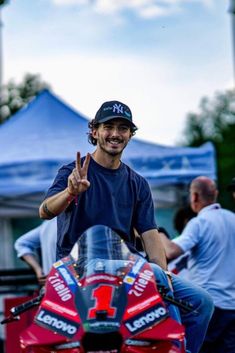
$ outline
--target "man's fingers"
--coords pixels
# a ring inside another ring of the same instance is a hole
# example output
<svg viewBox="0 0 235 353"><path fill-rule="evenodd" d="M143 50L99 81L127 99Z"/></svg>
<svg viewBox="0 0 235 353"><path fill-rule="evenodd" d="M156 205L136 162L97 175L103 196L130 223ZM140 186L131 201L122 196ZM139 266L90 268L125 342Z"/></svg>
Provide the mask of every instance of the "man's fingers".
<svg viewBox="0 0 235 353"><path fill-rule="evenodd" d="M89 168L90 159L91 157L89 153L87 153L83 166L83 177L86 176L87 176L88 166Z"/></svg>
<svg viewBox="0 0 235 353"><path fill-rule="evenodd" d="M79 174L80 174L81 170L81 159L80 152L77 152L76 163L76 168Z"/></svg>
<svg viewBox="0 0 235 353"><path fill-rule="evenodd" d="M81 184L87 189L90 187L90 182L87 180L81 180L80 183Z"/></svg>

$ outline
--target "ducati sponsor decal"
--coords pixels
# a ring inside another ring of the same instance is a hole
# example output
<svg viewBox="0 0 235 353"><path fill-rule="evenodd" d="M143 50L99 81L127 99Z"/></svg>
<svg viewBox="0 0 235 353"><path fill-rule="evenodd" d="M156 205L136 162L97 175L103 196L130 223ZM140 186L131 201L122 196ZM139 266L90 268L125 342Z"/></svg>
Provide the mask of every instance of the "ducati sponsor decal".
<svg viewBox="0 0 235 353"><path fill-rule="evenodd" d="M134 264L134 266L133 266L131 271L134 275L138 274L138 273L142 267L146 262L147 261L141 258Z"/></svg>
<svg viewBox="0 0 235 353"><path fill-rule="evenodd" d="M127 309L127 314L132 315L136 312L138 312L154 304L155 304L161 300L161 297L157 294L139 303L138 304Z"/></svg>
<svg viewBox="0 0 235 353"><path fill-rule="evenodd" d="M87 284L89 284L93 282L102 280L110 282L115 282L117 281L117 277L108 275L103 275L104 274L100 275L93 275L89 277L87 277L85 281L86 281Z"/></svg>
<svg viewBox="0 0 235 353"><path fill-rule="evenodd" d="M57 311L59 313L64 314L64 313L74 318L78 317L78 315L76 311L72 310L69 309L56 303L49 300L44 300L43 302L43 306L46 306L50 308L53 308L53 311Z"/></svg>
<svg viewBox="0 0 235 353"><path fill-rule="evenodd" d="M76 282L74 280L72 276L65 266L60 266L58 269L58 270L64 279L67 284L71 287L72 287L76 286Z"/></svg>
<svg viewBox="0 0 235 353"><path fill-rule="evenodd" d="M55 268L57 268L61 266L62 264L63 266L63 262L60 260L56 262L53 264L54 269Z"/></svg>
<svg viewBox="0 0 235 353"><path fill-rule="evenodd" d="M146 288L149 282L153 276L153 272L149 270L145 269L144 271L140 273L137 279L134 283L134 284L129 291L128 295L136 295L134 296L139 297L142 295Z"/></svg>
<svg viewBox="0 0 235 353"><path fill-rule="evenodd" d="M135 280L136 279L128 275L126 275L123 281L125 283L131 285L134 283Z"/></svg>
<svg viewBox="0 0 235 353"><path fill-rule="evenodd" d="M87 325L86 323L86 327L88 326L89 328L96 329L108 330L113 329L118 329L120 328L120 324L119 322L105 321L96 321L92 323L90 321Z"/></svg>
<svg viewBox="0 0 235 353"><path fill-rule="evenodd" d="M139 272L146 262L144 259L141 258L136 261L136 262L133 266L130 272L125 276L123 281L125 284L127 292L128 292L135 281L137 276Z"/></svg>
<svg viewBox="0 0 235 353"><path fill-rule="evenodd" d="M137 315L131 319L128 320L124 323L126 327L131 333L135 334L153 325L167 317L169 315L167 310L164 306L160 305L155 305L157 306L152 307L148 310L144 312L139 315Z"/></svg>
<svg viewBox="0 0 235 353"><path fill-rule="evenodd" d="M65 302L71 299L72 297L72 295L69 288L65 285L64 280L60 278L59 274L56 271L54 274L48 277L48 280L51 284L54 289L55 290L62 301Z"/></svg>
<svg viewBox="0 0 235 353"><path fill-rule="evenodd" d="M79 326L78 324L74 322L49 311L44 309L41 309L34 320L40 325L47 328L48 329L70 338L71 338L77 333Z"/></svg>

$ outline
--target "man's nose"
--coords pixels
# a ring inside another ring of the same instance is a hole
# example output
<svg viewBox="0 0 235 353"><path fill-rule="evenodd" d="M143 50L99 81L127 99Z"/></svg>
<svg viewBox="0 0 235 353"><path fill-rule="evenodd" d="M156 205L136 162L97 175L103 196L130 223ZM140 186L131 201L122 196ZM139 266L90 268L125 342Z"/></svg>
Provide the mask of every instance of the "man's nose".
<svg viewBox="0 0 235 353"><path fill-rule="evenodd" d="M119 128L114 126L112 129L111 134L112 136L116 136L120 135L120 133Z"/></svg>

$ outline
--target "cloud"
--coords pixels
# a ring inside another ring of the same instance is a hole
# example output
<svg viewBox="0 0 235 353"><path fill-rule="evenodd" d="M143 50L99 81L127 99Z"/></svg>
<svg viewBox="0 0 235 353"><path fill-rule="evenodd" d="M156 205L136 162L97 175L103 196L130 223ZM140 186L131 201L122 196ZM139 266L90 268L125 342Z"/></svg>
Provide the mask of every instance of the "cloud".
<svg viewBox="0 0 235 353"><path fill-rule="evenodd" d="M52 0L52 2L56 5L67 6L76 5L80 6L78 5L85 5L89 3L89 0Z"/></svg>
<svg viewBox="0 0 235 353"><path fill-rule="evenodd" d="M66 6L76 5L79 6L90 6L93 10L95 12L106 15L111 14L117 14L127 10L133 11L138 16L147 19L164 16L168 16L171 14L183 9L183 6L189 5L195 3L203 4L201 6L210 7L214 4L214 0L149 0L92 0L51 0L55 5Z"/></svg>
<svg viewBox="0 0 235 353"><path fill-rule="evenodd" d="M20 81L25 71L41 74L42 79L48 82L59 96L76 109L91 119L103 101L116 99L125 102L131 107L136 124L139 128L137 137L152 141L169 145L174 145L177 136L181 136L185 116L188 111L195 111L199 101L202 91L210 93L214 91L215 81L218 81L218 77L213 80L206 77L205 81L196 73L190 72L187 77L178 72L178 67L171 61L165 59L123 54L110 56L104 53L100 55L81 54L71 55L62 53L56 57L52 56L41 56L27 55L27 57L18 57L16 67L14 57L9 57L6 75L8 80L12 76ZM213 77L209 72L208 76ZM190 90L187 88L191 85Z"/></svg>

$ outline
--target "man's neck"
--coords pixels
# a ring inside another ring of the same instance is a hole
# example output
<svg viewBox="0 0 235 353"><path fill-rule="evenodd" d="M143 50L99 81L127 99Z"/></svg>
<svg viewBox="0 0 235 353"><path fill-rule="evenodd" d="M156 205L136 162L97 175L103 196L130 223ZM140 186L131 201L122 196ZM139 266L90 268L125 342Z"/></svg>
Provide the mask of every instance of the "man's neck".
<svg viewBox="0 0 235 353"><path fill-rule="evenodd" d="M198 213L205 208L209 206L216 205L216 202L205 202L201 204L197 212Z"/></svg>
<svg viewBox="0 0 235 353"><path fill-rule="evenodd" d="M108 154L103 153L103 152L101 153L97 150L91 154L92 158L96 161L95 162L108 169L118 169L120 165L120 155L113 156Z"/></svg>

